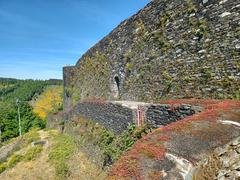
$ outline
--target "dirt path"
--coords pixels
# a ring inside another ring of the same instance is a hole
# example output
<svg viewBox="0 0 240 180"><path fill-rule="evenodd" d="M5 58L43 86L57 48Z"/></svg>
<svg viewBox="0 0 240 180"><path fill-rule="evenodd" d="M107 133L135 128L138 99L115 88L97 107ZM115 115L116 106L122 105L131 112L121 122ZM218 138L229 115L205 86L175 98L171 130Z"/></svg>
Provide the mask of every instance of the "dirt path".
<svg viewBox="0 0 240 180"><path fill-rule="evenodd" d="M53 180L55 172L54 173L54 168L49 164L48 159L49 148L50 148L52 141L50 137L48 132L41 130L39 133L41 140L46 141L46 144L43 145L43 150L40 155L36 160L27 162L21 162L17 164L14 168L7 170L0 175L0 179L9 180ZM26 148L22 149L23 152L26 149L30 147L26 147Z"/></svg>

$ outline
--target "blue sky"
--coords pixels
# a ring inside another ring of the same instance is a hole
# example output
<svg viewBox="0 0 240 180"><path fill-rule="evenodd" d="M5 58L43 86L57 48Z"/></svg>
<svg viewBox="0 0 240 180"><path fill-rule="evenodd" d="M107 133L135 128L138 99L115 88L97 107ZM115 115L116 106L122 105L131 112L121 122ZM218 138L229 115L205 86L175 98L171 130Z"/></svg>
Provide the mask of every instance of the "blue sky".
<svg viewBox="0 0 240 180"><path fill-rule="evenodd" d="M82 54L106 35L121 22L138 11L147 4L151 0L0 0L0 77L10 77L22 79L37 79L62 78L62 67L66 65L71 65L75 64Z"/></svg>

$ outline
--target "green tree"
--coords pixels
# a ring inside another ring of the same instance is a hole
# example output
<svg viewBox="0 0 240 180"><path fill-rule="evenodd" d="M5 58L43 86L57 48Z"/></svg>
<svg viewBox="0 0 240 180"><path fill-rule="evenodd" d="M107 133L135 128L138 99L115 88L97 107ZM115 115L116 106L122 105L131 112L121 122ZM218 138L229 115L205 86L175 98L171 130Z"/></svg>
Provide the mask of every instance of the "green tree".
<svg viewBox="0 0 240 180"><path fill-rule="evenodd" d="M0 109L1 107L0 116L0 121L1 137L1 141L4 141L10 138L12 138L18 136L18 126L17 113L14 108L13 108L8 104L4 103L0 103Z"/></svg>

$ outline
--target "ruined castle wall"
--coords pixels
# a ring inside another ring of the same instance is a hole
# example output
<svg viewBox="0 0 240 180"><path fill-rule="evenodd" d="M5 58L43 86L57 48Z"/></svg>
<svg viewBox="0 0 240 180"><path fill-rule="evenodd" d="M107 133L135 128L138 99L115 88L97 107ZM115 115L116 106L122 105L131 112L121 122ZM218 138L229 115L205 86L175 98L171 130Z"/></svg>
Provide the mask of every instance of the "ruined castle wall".
<svg viewBox="0 0 240 180"><path fill-rule="evenodd" d="M163 98L187 98L191 97L202 98L232 98L237 94L240 83L240 31L239 27L240 19L240 11L239 0L185 0L181 1L175 0L153 0L143 9L122 23L107 36L86 52L81 59L77 62L73 72L69 77L68 67L64 68L65 92L69 93L69 97L70 101L66 101L65 107L75 104L78 101L90 97L94 97L106 99L113 99L155 102Z"/></svg>
<svg viewBox="0 0 240 180"><path fill-rule="evenodd" d="M72 103L71 101L73 97L72 94L74 93L70 91L68 91L74 87L72 86L71 82L74 78L74 73L75 67L73 66L67 66L69 67L64 67L63 72L64 72L63 75L64 94L63 101L64 99L63 105L64 103L64 108L69 107L73 104Z"/></svg>

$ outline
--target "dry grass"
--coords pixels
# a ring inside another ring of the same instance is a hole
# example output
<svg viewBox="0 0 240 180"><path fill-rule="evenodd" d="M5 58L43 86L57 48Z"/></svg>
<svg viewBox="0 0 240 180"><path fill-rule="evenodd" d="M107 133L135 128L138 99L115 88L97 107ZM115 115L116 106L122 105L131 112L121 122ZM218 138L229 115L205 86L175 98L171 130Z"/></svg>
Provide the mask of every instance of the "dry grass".
<svg viewBox="0 0 240 180"><path fill-rule="evenodd" d="M219 158L218 156L213 154L208 160L208 162L200 166L200 167L196 173L197 174L194 174L193 180L206 180L215 179L217 174L222 167L222 163Z"/></svg>
<svg viewBox="0 0 240 180"><path fill-rule="evenodd" d="M81 152L77 152L79 153L75 153L73 157L69 160L70 173L69 180L85 179L87 180L91 179L98 180L105 180L106 178L106 174L102 169L98 167L89 160L87 156L83 153Z"/></svg>
<svg viewBox="0 0 240 180"><path fill-rule="evenodd" d="M0 175L0 179L9 180L22 180L20 179L29 180L44 180L48 179L49 180L53 180L54 178L54 169L48 162L48 152L51 144L47 144L42 147L43 149L35 147L30 146L32 145L26 146L16 153L18 155L22 154L22 156L27 153L28 153L27 160L24 160L19 162L12 167L14 168L8 169L1 174ZM47 132L41 131L39 131L40 136L42 140L44 140L48 138L48 136ZM33 153L39 155L37 156L33 155Z"/></svg>

